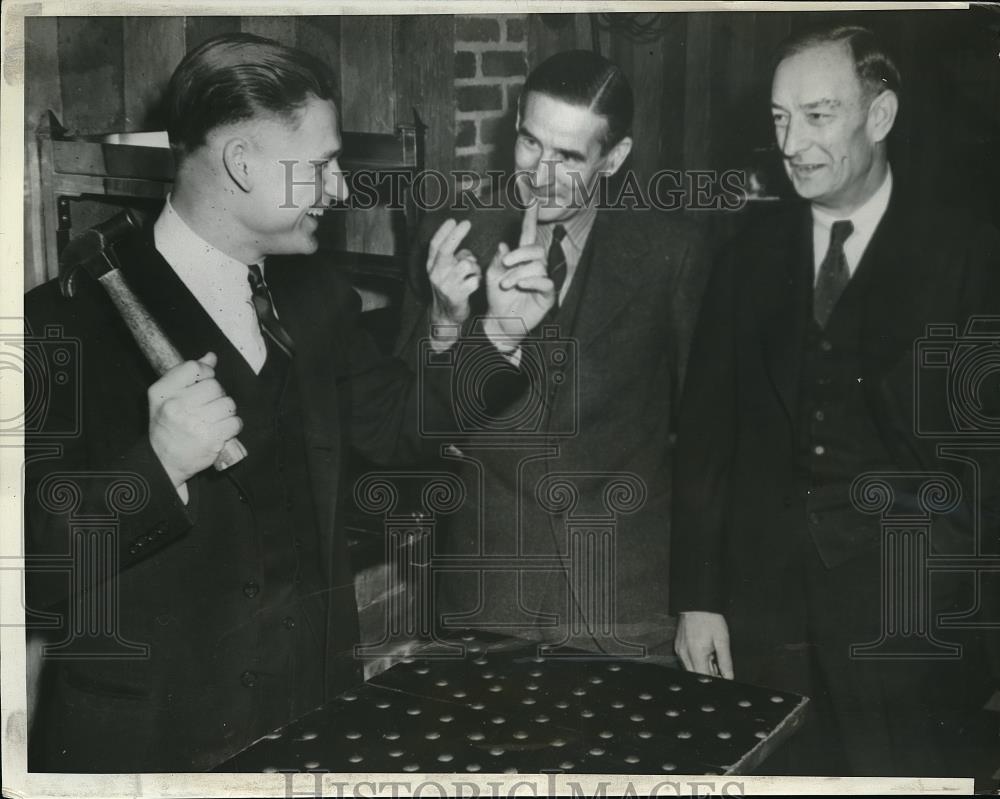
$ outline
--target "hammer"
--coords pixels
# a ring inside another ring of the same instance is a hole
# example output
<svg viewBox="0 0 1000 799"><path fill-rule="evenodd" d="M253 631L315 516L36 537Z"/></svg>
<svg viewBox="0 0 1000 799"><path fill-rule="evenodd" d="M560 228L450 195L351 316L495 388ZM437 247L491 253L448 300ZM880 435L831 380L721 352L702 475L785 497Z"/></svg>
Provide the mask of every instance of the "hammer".
<svg viewBox="0 0 1000 799"><path fill-rule="evenodd" d="M182 363L184 359L138 297L134 294L121 271L113 248L115 244L138 229L138 224L131 211L125 210L108 220L76 236L61 253L59 261L60 286L63 296L70 298L75 295L78 270L82 268L103 286L147 360L159 375ZM241 442L235 437L227 441L214 462L215 469L221 471L239 462L248 454Z"/></svg>

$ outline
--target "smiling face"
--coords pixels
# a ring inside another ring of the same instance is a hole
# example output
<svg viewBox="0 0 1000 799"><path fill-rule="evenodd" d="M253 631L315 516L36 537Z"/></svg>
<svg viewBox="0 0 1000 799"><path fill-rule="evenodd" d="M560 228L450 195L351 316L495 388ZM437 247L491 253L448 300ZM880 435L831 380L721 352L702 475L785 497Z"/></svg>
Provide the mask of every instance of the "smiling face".
<svg viewBox="0 0 1000 799"><path fill-rule="evenodd" d="M574 105L538 92L531 92L526 98L518 122L518 133L515 146L515 166L525 174L519 184L523 201L528 202L533 197L540 201L539 222L565 221L576 215L585 204L586 196L591 196L594 185L601 174L613 174L620 166L631 147L631 140L626 137L604 154L603 143L608 121L585 106Z"/></svg>
<svg viewBox="0 0 1000 799"><path fill-rule="evenodd" d="M337 112L333 102L311 97L300 110L294 124L278 118L266 118L257 122L249 143L247 158L251 178L243 209L243 222L262 255L308 253L317 250L316 232L321 211L333 201L346 202L349 191L338 161L341 145Z"/></svg>
<svg viewBox="0 0 1000 799"><path fill-rule="evenodd" d="M777 143L784 157L784 165L797 193L817 206L832 212L848 214L865 202L880 186L886 170L885 138L891 128L895 113L895 95L887 91L873 100L865 95L847 44L830 43L815 46L790 56L777 65L772 84L772 110Z"/></svg>

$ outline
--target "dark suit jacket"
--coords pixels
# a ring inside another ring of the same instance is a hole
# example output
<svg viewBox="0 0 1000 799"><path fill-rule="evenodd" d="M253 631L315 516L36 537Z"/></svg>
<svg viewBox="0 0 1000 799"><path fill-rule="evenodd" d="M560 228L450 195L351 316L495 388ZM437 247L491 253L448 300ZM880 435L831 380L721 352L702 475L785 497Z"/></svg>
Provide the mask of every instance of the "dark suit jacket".
<svg viewBox="0 0 1000 799"><path fill-rule="evenodd" d="M864 554L877 558L880 537L877 519L866 519L863 536L846 526L839 535L810 541L805 530L805 495L796 481L800 380L812 294L812 224L808 205L796 202L783 207L736 239L714 269L697 326L680 417L676 464L671 592L672 611L701 610L724 613L737 634L765 639L782 599L780 577L793 561L799 540L815 548L829 568ZM861 293L861 373L867 406L887 452L899 470L949 470L968 478L969 471L936 455L941 436L918 435L914 412L919 381L924 389L936 370L920 369L920 380L915 382L914 352L929 323L954 323L961 339L970 316L1000 312L1000 238L994 229L961 212L917 207L908 200L904 183L897 182L888 207L847 290ZM995 553L1000 529L1000 484L995 457L986 459L981 502L985 546ZM968 523L973 509L967 506L934 528L933 543L937 551L970 552ZM922 390L919 403L923 429L954 430L946 392ZM981 393L984 414L996 416L999 369ZM972 485L966 485L965 500L974 497ZM944 349L955 349L956 341L944 341Z"/></svg>
<svg viewBox="0 0 1000 799"><path fill-rule="evenodd" d="M148 488L148 503L128 509L127 492L119 497L117 556L118 635L150 646L149 657L137 660L79 659L50 662L55 673L43 699L49 711L40 724L47 769L99 771L200 770L213 766L265 733L250 687L240 675L288 640L266 633L243 585L249 575L260 577L264 558L236 520L247 518L239 488L210 468L189 480L190 502L184 506L148 443L147 387L156 379L103 290L91 279L81 279L75 299L63 299L54 281L27 294L25 301L27 324L35 337L58 336L76 348L68 366L78 382L67 388L54 379L33 386L46 400L42 429L27 436L27 549L29 557L62 556L69 550L69 516L109 512L113 474L130 475ZM269 258L267 278L282 320L297 346L292 368L299 392L308 471L329 608L325 641L327 697L341 692L361 677L352 653L357 637L357 610L345 536L337 522L343 460L350 444L377 462L404 456L400 430L415 418L415 380L404 363L379 357L371 341L356 327L361 304L356 294L322 258ZM247 364L153 247L151 234L118 251L130 284L186 358L197 358L210 349L218 354L217 378L228 391L254 377ZM70 586L65 574L30 574L28 605L37 612L66 596ZM45 478L55 472L71 472L80 495L60 494Z"/></svg>
<svg viewBox="0 0 1000 799"><path fill-rule="evenodd" d="M590 521L590 530L614 530L611 540L598 537L589 565L614 577L592 601L609 605L605 621L621 641L663 645L673 634L666 610L672 420L697 305L708 272L701 234L688 220L656 213L600 211L558 317L558 336L550 339L538 331L526 341L523 352L539 355L534 394L522 394L506 413L506 419L522 413L538 422L531 434L492 438L471 434L456 441L462 455L452 457L465 478L468 498L434 548L442 555L516 556L509 572L441 574L438 613L468 614L460 622L558 641L564 637L572 605L589 626L597 623L594 604L585 606L580 589L584 575L578 567L569 581L563 570L575 569L566 527ZM476 211L466 243L485 270L500 239L515 248L521 219L516 211ZM427 334L422 305L412 299L404 319L403 340ZM426 248L421 248L414 297L424 296ZM559 485L573 485L574 501L561 506ZM573 643L593 649L606 644L587 639L587 631ZM533 557L556 564L559 569L533 570ZM483 290L473 297L474 313L486 310Z"/></svg>

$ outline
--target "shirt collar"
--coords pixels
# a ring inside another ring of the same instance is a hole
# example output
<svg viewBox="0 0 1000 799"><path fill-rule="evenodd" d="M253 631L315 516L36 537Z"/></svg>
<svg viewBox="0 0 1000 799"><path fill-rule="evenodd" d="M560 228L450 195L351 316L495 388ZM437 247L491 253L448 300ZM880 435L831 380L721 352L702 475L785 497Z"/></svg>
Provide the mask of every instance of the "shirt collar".
<svg viewBox="0 0 1000 799"><path fill-rule="evenodd" d="M539 231L542 235L543 246L551 243L552 232L556 225L562 225L567 233L562 242L564 248L568 245L572 248L577 260L582 253L596 216L596 208L591 205L583 208L568 220L545 224L539 226Z"/></svg>
<svg viewBox="0 0 1000 799"><path fill-rule="evenodd" d="M848 217L854 226L852 236L859 240L869 240L888 206L891 194L893 181L891 167L887 167L886 175L881 185L871 197ZM812 213L814 224L825 229L830 229L833 223L841 219L812 205Z"/></svg>
<svg viewBox="0 0 1000 799"><path fill-rule="evenodd" d="M202 305L208 310L218 310L220 305L250 302L251 292L247 276L247 266L228 255L203 239L188 226L173 207L169 195L163 209L154 226L154 240L156 248Z"/></svg>
<svg viewBox="0 0 1000 799"><path fill-rule="evenodd" d="M154 241L156 248L221 331L242 355L255 373L259 373L267 357L266 345L261 334L252 302L252 293L248 278L248 267L207 242L192 230L176 212L168 196L166 203L154 226Z"/></svg>

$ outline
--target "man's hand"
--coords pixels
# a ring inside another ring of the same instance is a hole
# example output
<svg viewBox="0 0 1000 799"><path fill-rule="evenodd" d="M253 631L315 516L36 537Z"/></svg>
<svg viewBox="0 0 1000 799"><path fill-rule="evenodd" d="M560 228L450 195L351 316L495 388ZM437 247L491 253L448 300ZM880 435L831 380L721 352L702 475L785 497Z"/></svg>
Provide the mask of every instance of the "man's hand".
<svg viewBox="0 0 1000 799"><path fill-rule="evenodd" d="M542 246L536 243L537 223L539 203L535 201L527 208L523 218L518 248L511 251L501 242L486 274L489 317L483 328L500 349L514 349L529 331L539 324L556 302L554 285L547 273L546 256Z"/></svg>
<svg viewBox="0 0 1000 799"><path fill-rule="evenodd" d="M430 321L434 325L447 325L458 327L468 318L470 311L469 297L480 287L482 271L474 255L467 249L456 249L472 227L468 220L458 223L453 219L448 219L439 228L431 240L428 253L427 269L433 295Z"/></svg>
<svg viewBox="0 0 1000 799"><path fill-rule="evenodd" d="M734 679L734 672L730 649L728 627L724 617L720 614L708 612L682 612L680 616L675 642L675 651L687 670L711 676L721 676L727 679Z"/></svg>
<svg viewBox="0 0 1000 799"><path fill-rule="evenodd" d="M217 356L210 352L197 361L187 361L169 370L148 389L149 415L149 438L152 447L174 485L179 488L191 477L213 464L226 442L242 430L242 421L236 414L236 405L214 378Z"/></svg>

